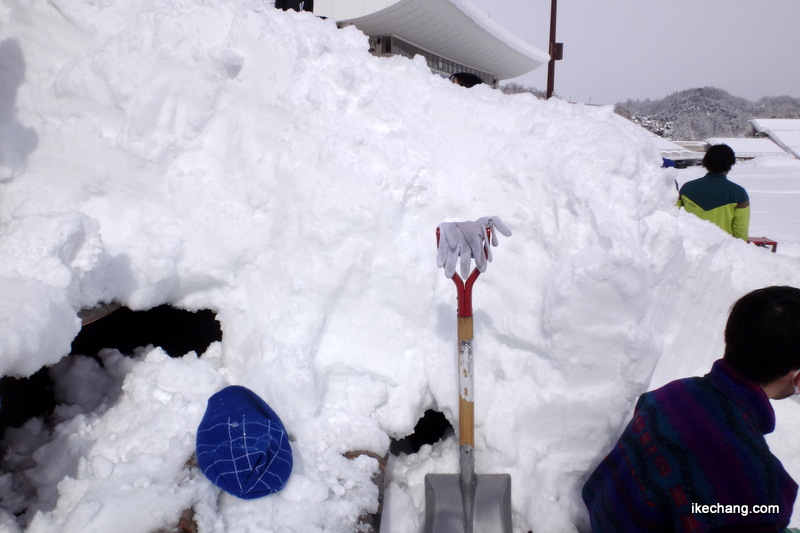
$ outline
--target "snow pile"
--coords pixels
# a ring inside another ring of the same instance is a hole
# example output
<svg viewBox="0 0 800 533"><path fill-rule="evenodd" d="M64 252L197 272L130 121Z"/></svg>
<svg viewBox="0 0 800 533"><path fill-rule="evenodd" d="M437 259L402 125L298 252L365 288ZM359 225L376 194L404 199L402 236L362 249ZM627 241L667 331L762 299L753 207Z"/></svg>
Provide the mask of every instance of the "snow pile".
<svg viewBox="0 0 800 533"><path fill-rule="evenodd" d="M0 520L8 531L108 531L112 518L116 529L147 532L176 524L183 509L193 507L200 531L352 531L359 515L377 508L374 458L345 459L346 451L388 452L390 438L408 435L426 408L436 408L457 421L455 288L435 266L434 228L441 222L498 215L513 229L475 288L476 456L478 473L509 472L513 479L514 530L565 531L587 528L579 493L584 478L617 436L637 396L654 382L705 372L721 351L721 328L731 301L750 289L769 284L800 284L797 259L734 241L709 224L674 209L676 171L660 170L661 158L646 134L605 108L507 95L483 86L467 90L431 75L422 60L372 58L364 35L305 13L279 12L261 0L143 0L133 3L110 0L0 0L0 239L1 245L0 374L24 376L53 363L59 403L52 432L36 420L5 435ZM279 414L291 436L296 466L286 489L266 499L243 501L221 494L191 466L193 435L209 396L228 383L251 387ZM214 309L224 336L204 353L171 360L158 348L143 346L131 360L108 350L101 366L82 356L62 360L80 327L77 310L113 300L140 310L167 303L190 310ZM390 460L383 531L419 531L424 510L423 475L457 470L457 442L453 439ZM800 450L777 435L776 449L789 468Z"/></svg>

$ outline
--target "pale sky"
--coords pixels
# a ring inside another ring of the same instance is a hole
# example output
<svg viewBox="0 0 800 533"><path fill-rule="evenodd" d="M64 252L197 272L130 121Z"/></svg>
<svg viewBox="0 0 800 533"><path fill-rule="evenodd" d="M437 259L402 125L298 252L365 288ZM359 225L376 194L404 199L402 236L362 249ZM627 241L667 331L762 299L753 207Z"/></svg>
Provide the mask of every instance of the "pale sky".
<svg viewBox="0 0 800 533"><path fill-rule="evenodd" d="M599 104L620 102L629 99L662 98L677 91L696 87L713 86L750 100L766 96L787 95L800 98L800 0L673 0L667 3L648 0L558 0L556 41L564 43L564 59L556 63L554 81L555 93L564 99ZM547 53L549 40L551 0L468 0L482 12L516 36ZM511 80L545 90L547 85L547 64L524 76Z"/></svg>

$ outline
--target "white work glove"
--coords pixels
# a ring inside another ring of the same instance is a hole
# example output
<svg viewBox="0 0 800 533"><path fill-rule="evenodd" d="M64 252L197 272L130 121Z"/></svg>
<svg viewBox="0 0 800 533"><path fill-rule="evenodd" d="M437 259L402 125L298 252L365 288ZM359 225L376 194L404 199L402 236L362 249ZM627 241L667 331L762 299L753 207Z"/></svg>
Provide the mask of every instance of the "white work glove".
<svg viewBox="0 0 800 533"><path fill-rule="evenodd" d="M511 236L511 231L499 218L500 217L484 217L474 221L439 224L440 232L439 245L437 253L437 265L444 268L446 277L452 277L460 260L462 278L467 278L470 270L470 261L474 257L477 269L481 272L485 271L488 262L492 260L491 248L487 234L487 229L492 229L491 246L498 246L497 231L506 236Z"/></svg>

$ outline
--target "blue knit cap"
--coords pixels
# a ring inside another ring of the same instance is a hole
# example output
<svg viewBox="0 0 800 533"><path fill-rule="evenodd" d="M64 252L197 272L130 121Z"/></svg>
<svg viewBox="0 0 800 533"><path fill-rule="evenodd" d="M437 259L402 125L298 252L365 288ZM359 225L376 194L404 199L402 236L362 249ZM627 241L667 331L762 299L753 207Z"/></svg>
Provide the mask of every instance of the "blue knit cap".
<svg viewBox="0 0 800 533"><path fill-rule="evenodd" d="M254 499L282 490L291 474L293 464L291 447L284 426L273 410L259 396L243 386L229 386L210 397L204 417L198 428L196 440L197 461L200 468L209 480L228 493L243 499Z"/></svg>

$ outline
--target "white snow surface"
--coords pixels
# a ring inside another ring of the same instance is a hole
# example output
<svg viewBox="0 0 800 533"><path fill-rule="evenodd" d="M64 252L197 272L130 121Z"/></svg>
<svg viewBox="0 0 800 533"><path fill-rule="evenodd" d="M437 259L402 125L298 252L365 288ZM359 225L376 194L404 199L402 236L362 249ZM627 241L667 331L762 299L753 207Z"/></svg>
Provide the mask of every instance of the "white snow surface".
<svg viewBox="0 0 800 533"><path fill-rule="evenodd" d="M703 175L702 169L664 170L651 137L606 108L502 94L483 85L467 90L430 74L422 60L371 57L363 34L304 13L278 11L262 0L0 0L0 374L23 377L51 364L59 405L51 421L36 419L5 433L0 478L0 532L151 532L175 526L182 510L194 506L199 532L351 532L359 515L377 507L376 460L342 456L353 449L386 454L391 439L408 435L426 408L439 409L457 424L455 287L435 265L435 227L442 222L500 216L515 232L494 250L494 260L475 285L476 457L478 473L511 473L514 531L588 531L579 488L622 430L638 394L676 378L703 374L722 353L722 331L729 307L740 295L764 285L800 285L799 162L765 159L737 165L729 176L749 189L753 208L752 234L779 240L778 254L734 239L713 226L675 208L675 183ZM247 501L223 494L188 463L207 398L228 383L252 388L277 412L290 432L296 467L286 488L273 496ZM153 345L125 355L107 349L101 360L66 355L80 327L77 311L113 300L140 311L166 303L188 310L214 309L224 337L203 353L173 359ZM389 460L382 532L420 532L424 513L424 474L457 472L457 441L453 438ZM769 441L794 478L800 479L799 405L775 401L779 427Z"/></svg>

